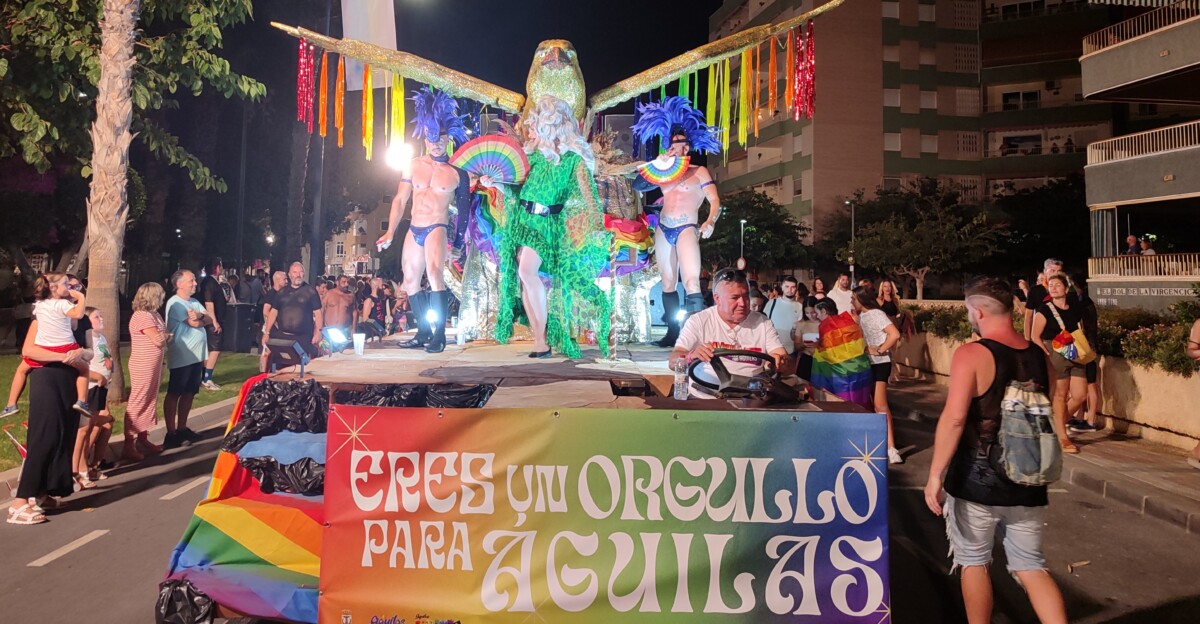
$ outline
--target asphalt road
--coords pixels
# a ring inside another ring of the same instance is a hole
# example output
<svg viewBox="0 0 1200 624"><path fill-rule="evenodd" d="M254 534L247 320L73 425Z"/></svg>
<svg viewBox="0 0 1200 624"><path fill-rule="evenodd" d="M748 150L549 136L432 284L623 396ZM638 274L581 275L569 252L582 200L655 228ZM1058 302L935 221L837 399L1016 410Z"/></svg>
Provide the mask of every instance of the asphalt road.
<svg viewBox="0 0 1200 624"><path fill-rule="evenodd" d="M153 622L153 606L168 559L206 487L222 429L203 430L204 442L187 449L178 449L114 475L99 488L73 497L68 512L53 515L47 524L32 528L0 524L0 622L78 621L93 624ZM1200 557L1195 556L1200 542L1170 525L1146 518L1075 487L1053 487L1045 542L1049 567L1063 588L1072 623L1196 623L1200 618ZM925 509L921 491L929 460L932 426L921 422L897 421L898 441L908 454L908 462L891 470L891 518L892 622L931 624L965 622L956 577L949 576L944 524ZM998 551L993 580L997 592L995 622L1036 622L1021 589L1002 569L1003 556Z"/></svg>

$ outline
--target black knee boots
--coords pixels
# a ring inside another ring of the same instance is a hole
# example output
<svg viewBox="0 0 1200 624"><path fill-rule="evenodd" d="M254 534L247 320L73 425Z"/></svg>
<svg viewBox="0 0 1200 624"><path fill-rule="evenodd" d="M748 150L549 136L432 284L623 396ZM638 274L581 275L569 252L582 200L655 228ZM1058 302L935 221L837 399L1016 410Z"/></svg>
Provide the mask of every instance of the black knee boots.
<svg viewBox="0 0 1200 624"><path fill-rule="evenodd" d="M429 293L426 291L421 291L409 296L409 304L416 320L417 328L416 336L404 342L400 343L399 347L406 348L417 348L424 347L430 339L431 334L428 322L426 320L426 315L429 308Z"/></svg>
<svg viewBox="0 0 1200 624"><path fill-rule="evenodd" d="M423 318L422 327L430 327L428 339L424 350L429 353L439 353L445 350L445 332L449 303L449 291L443 290L429 293L430 301L428 308L436 314L431 320Z"/></svg>
<svg viewBox="0 0 1200 624"><path fill-rule="evenodd" d="M662 292L662 300L667 331L663 338L653 344L660 347L673 348L678 337L682 322L676 317L680 308L679 300L676 292Z"/></svg>

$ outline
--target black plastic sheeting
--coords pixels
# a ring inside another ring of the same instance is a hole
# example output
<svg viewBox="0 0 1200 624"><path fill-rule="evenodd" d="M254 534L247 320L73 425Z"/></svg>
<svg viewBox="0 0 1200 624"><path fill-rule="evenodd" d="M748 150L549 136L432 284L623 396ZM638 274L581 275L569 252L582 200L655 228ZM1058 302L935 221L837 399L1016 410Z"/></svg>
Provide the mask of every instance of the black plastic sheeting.
<svg viewBox="0 0 1200 624"><path fill-rule="evenodd" d="M210 624L214 621L215 605L211 598L193 586L188 580L164 580L159 587L159 594L155 608L155 624Z"/></svg>
<svg viewBox="0 0 1200 624"><path fill-rule="evenodd" d="M497 388L495 384L380 384L368 386L362 391L338 390L333 398L336 404L387 407L477 408L483 408Z"/></svg>
<svg viewBox="0 0 1200 624"><path fill-rule="evenodd" d="M284 492L312 496L322 495L325 473L325 466L312 457L306 457L291 464L280 465L274 457L244 457L239 459L240 464L255 475L260 484L261 490L266 493Z"/></svg>
<svg viewBox="0 0 1200 624"><path fill-rule="evenodd" d="M326 432L329 407L329 392L314 380L310 379L305 381L276 382L263 380L253 387L248 394L239 421L226 436L221 445L223 451L237 453L246 443L283 431L322 433Z"/></svg>

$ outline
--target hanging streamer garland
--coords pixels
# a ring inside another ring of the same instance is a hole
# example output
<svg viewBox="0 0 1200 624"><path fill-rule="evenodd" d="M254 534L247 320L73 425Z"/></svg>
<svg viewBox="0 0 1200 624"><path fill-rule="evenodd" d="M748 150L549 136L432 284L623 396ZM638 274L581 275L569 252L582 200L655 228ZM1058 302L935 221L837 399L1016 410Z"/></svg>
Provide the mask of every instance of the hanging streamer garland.
<svg viewBox="0 0 1200 624"><path fill-rule="evenodd" d="M298 51L297 82L297 121L306 123L308 131L312 133L314 120L313 112L314 98L314 80L315 48L302 39Z"/></svg>
<svg viewBox="0 0 1200 624"><path fill-rule="evenodd" d="M795 58L794 57L795 51L794 40L795 34L794 30L787 33L786 54L785 65L786 63L785 77L786 81L785 92L785 102L787 115L792 115L793 99L793 91Z"/></svg>
<svg viewBox="0 0 1200 624"><path fill-rule="evenodd" d="M723 59L721 69L721 86L720 91L721 97L720 104L721 110L720 114L722 134L722 153L725 157L726 162L729 151L731 129L730 100L730 66L729 59Z"/></svg>
<svg viewBox="0 0 1200 624"><path fill-rule="evenodd" d="M761 66L761 45L754 48L754 56L753 79L754 86L753 107L752 111L754 135L756 139L759 135L760 117L760 86L761 82L760 78Z"/></svg>
<svg viewBox="0 0 1200 624"><path fill-rule="evenodd" d="M391 98L390 125L389 133L392 142L403 142L404 138L405 120L405 93L404 78L398 74L393 74L391 88L392 94Z"/></svg>
<svg viewBox="0 0 1200 624"><path fill-rule="evenodd" d="M372 161L374 126L373 128L374 106L371 65L364 63L362 106L363 115L362 128L362 133L363 145L365 149L365 156L367 161Z"/></svg>
<svg viewBox="0 0 1200 624"><path fill-rule="evenodd" d="M345 61L343 56L339 55L335 84L334 111L334 126L337 131L337 147L343 148L344 112L345 74Z"/></svg>
<svg viewBox="0 0 1200 624"><path fill-rule="evenodd" d="M773 119L777 106L777 51L778 43L777 39L773 38L768 42L769 48L768 77L768 110Z"/></svg>
<svg viewBox="0 0 1200 624"><path fill-rule="evenodd" d="M699 108L699 69L691 74L690 82L691 88L691 101L695 107ZM706 123L712 124L712 118L706 118Z"/></svg>
<svg viewBox="0 0 1200 624"><path fill-rule="evenodd" d="M327 136L327 116L328 94L328 73L327 69L329 57L328 51L323 51L321 63L318 108L319 135L323 138Z"/></svg>
<svg viewBox="0 0 1200 624"><path fill-rule="evenodd" d="M747 143L749 132L749 116L752 94L750 82L750 72L753 62L753 54L752 50L745 50L742 55L740 69L738 107L738 140L740 145L744 147Z"/></svg>
<svg viewBox="0 0 1200 624"><path fill-rule="evenodd" d="M716 116L717 109L716 74L717 64L710 65L707 71L707 84L705 108L706 122L710 124L716 124L720 127L719 120Z"/></svg>
<svg viewBox="0 0 1200 624"><path fill-rule="evenodd" d="M679 82L679 86L678 90L677 95L687 98L689 95L690 88L689 87L689 77L686 73L680 77Z"/></svg>
<svg viewBox="0 0 1200 624"><path fill-rule="evenodd" d="M802 117L809 120L815 115L815 44L812 21L808 21L807 31L803 38L798 41L795 95L795 109L794 118L799 121Z"/></svg>

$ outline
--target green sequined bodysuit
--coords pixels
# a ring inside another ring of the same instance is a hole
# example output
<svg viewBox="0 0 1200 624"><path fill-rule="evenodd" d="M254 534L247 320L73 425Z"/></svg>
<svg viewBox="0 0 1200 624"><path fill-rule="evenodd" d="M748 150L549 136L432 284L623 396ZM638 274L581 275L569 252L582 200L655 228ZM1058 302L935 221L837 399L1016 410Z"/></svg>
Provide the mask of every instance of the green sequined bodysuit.
<svg viewBox="0 0 1200 624"><path fill-rule="evenodd" d="M499 251L501 300L497 320L496 339L504 344L511 337L513 321L524 316L520 293L521 286L517 273L517 255L521 247L533 248L542 260L540 272L551 277L547 298L547 344L569 358L580 358L580 348L573 337L582 329L594 328L602 354L609 357L609 342L611 304L606 293L595 284L596 278L609 263L613 235L604 228L603 215L593 178L580 156L572 151L562 155L557 164L550 162L541 152L529 154L530 171L519 195L520 199L548 206L563 205L562 212L546 216L531 214L516 202L509 204Z"/></svg>

